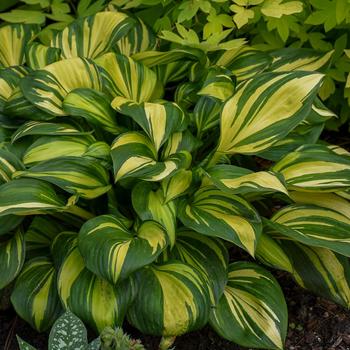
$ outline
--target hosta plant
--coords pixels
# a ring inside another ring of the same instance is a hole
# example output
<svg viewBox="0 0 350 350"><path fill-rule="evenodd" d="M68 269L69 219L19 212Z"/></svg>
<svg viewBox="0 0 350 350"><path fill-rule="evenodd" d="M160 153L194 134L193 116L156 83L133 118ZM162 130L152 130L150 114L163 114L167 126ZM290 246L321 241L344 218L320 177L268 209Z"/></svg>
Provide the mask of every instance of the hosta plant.
<svg viewBox="0 0 350 350"><path fill-rule="evenodd" d="M199 329L208 323L223 337L242 346L264 349L282 349L287 331L287 308L281 289L269 267L290 272L299 284L346 307L350 305L349 273L350 239L350 155L344 148L318 140L326 121L336 116L318 98L329 57L303 50L296 56L283 49L275 60L251 50L241 38L213 50L208 46L189 47L158 39L149 27L134 14L111 9L78 19L56 33L48 44L40 41L41 26L25 24L7 24L0 28L0 103L1 144L0 151L0 289L14 282L11 300L17 314L39 331L47 330L65 310L69 310L98 332L107 327L120 327L125 319L145 334L162 336L160 349L169 349L176 336Z"/></svg>

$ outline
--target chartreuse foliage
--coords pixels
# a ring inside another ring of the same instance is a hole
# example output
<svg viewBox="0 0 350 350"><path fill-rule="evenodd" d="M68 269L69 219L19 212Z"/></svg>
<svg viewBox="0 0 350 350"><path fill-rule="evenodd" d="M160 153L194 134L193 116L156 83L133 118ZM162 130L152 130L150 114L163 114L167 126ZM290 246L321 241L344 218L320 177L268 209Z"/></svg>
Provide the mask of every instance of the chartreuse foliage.
<svg viewBox="0 0 350 350"><path fill-rule="evenodd" d="M31 1L27 7L0 16L17 24L4 23L0 31L0 288L12 286L11 301L17 313L38 331L46 331L58 319L53 333L69 334L69 340L50 337L52 349L57 349L57 342L84 342L74 348L95 349L97 344L87 347L85 330L78 323L75 337L64 326L74 314L99 333L106 327L122 326L125 319L142 332L162 337L160 349L168 349L176 337L209 324L224 338L246 347L264 349L283 349L287 328L287 309L279 284L265 266L288 271L300 285L350 308L350 194L350 155L345 149L320 140L321 130L337 116L323 102L334 57L341 55L338 48L317 52L297 45L284 49L272 43L295 33L299 17L309 13L302 1L235 1L230 5L217 1L162 2L152 9L161 16L152 29L144 19L151 8L144 2L112 1L106 9L107 2L80 0L75 13L64 1ZM327 31L334 25L319 1L312 1L308 23L324 23ZM239 27L241 31L252 23L263 28L253 37L254 48L243 38L234 38L228 28ZM168 30L157 37L153 29L166 29L169 13L177 13L179 36ZM201 41L191 25L192 17L202 18L204 13L208 20L202 29L205 41ZM343 15L338 14L335 25L348 23L348 7L343 4ZM33 10L34 4L37 12L23 24L18 11ZM253 262L240 260L243 253L257 259ZM288 18L287 27L281 27L280 18ZM56 21L43 28L46 18ZM271 44L270 51L263 47L263 40ZM136 3L142 6L142 12L132 8ZM261 38L266 28L270 30L265 39ZM71 311L64 318L58 318L66 310ZM22 340L20 348L31 349ZM115 338L106 335L106 344Z"/></svg>

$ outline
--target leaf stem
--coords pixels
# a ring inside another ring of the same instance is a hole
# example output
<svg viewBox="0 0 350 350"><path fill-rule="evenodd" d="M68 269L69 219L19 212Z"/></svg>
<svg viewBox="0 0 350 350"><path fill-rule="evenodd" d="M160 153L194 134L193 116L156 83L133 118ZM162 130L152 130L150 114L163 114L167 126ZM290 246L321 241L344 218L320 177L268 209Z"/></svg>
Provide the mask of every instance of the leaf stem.
<svg viewBox="0 0 350 350"><path fill-rule="evenodd" d="M169 337L162 337L159 347L159 350L168 350L173 344L176 338L176 336L173 336Z"/></svg>
<svg viewBox="0 0 350 350"><path fill-rule="evenodd" d="M207 165L206 168L209 168L215 166L220 159L222 157L223 153L215 151L211 157L210 157Z"/></svg>
<svg viewBox="0 0 350 350"><path fill-rule="evenodd" d="M65 211L69 213L77 216L83 219L88 220L96 216L92 213L82 208L75 205L71 205L73 206L69 206Z"/></svg>

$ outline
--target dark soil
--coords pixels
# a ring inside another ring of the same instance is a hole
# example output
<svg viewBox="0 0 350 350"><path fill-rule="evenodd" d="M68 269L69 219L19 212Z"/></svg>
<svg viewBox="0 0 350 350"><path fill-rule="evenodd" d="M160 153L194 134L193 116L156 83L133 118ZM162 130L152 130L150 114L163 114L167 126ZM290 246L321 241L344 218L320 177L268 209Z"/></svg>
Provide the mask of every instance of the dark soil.
<svg viewBox="0 0 350 350"><path fill-rule="evenodd" d="M286 344L286 350L350 350L350 312L337 305L324 299L316 297L297 286L288 276L283 274L278 278L285 294L289 311L289 329ZM15 335L17 334L24 339L40 350L47 350L47 334L38 334L33 330L23 321L17 317L12 309L0 313L0 350L17 350ZM176 350L242 350L244 349L220 338L208 326L200 331L183 336L177 339L175 343ZM156 350L159 342L159 338L141 335L136 329L126 325L126 331L134 337L140 338L145 346L149 350Z"/></svg>

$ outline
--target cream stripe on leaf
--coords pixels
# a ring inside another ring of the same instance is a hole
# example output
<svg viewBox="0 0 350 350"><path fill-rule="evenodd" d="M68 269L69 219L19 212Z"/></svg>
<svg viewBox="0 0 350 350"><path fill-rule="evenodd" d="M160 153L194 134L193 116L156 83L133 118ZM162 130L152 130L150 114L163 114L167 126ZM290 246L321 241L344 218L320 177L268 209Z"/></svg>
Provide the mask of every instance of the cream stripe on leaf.
<svg viewBox="0 0 350 350"><path fill-rule="evenodd" d="M162 156L163 159L166 159L172 155L184 151L192 152L196 149L201 145L201 141L194 137L189 130L182 132L177 132L171 135L170 137L163 147Z"/></svg>
<svg viewBox="0 0 350 350"><path fill-rule="evenodd" d="M68 115L62 108L62 104L65 97L73 90L79 88L90 88L98 91L102 91L102 81L97 66L89 59L77 57L56 62L49 65L42 69L34 71L21 80L20 85L24 96L33 104L40 109L52 115L61 116Z"/></svg>
<svg viewBox="0 0 350 350"><path fill-rule="evenodd" d="M171 134L182 131L186 128L186 120L185 115L179 106L175 103L165 101L161 101L158 103L145 102L140 104L122 97L116 97L112 102L112 107L118 111L118 112L131 118L139 125L152 141L157 152L163 144L168 140Z"/></svg>
<svg viewBox="0 0 350 350"><path fill-rule="evenodd" d="M62 198L57 194L51 184L35 179L16 179L0 186L0 216L11 214L22 215L30 215L40 213L46 213L50 211L58 211L64 209L66 204Z"/></svg>
<svg viewBox="0 0 350 350"><path fill-rule="evenodd" d="M319 123L323 123L328 120L332 118L337 118L337 115L326 107L323 103L320 98L316 97L312 106L312 108L309 114L305 120L303 122L304 124L311 125Z"/></svg>
<svg viewBox="0 0 350 350"><path fill-rule="evenodd" d="M24 24L11 24L0 27L0 40L1 44L0 49L0 67L8 67L12 66L21 65L25 62L25 49L28 42L40 31L40 27L36 25Z"/></svg>
<svg viewBox="0 0 350 350"><path fill-rule="evenodd" d="M350 187L350 157L339 155L326 146L322 145L305 145L293 152L288 154L272 167L272 171L280 172L284 177L289 189L301 191L325 191L332 192L341 190Z"/></svg>
<svg viewBox="0 0 350 350"><path fill-rule="evenodd" d="M95 60L96 64L100 67L101 74L104 84L104 91L114 96L121 96L136 102L143 102L151 100L152 98L159 97L158 94L162 89L157 82L157 77L155 72L143 64L135 61L131 58L123 55L111 53L107 53Z"/></svg>
<svg viewBox="0 0 350 350"><path fill-rule="evenodd" d="M65 246L67 252L62 261L57 277L58 291L62 304L64 308L70 310L82 320L98 332L100 332L107 326L112 327L121 326L127 309L134 296L134 287L131 281L127 280L114 286L104 279L100 278L87 269L74 239L73 240L66 234L62 234L56 237L56 244L60 247ZM52 251L56 252L55 247Z"/></svg>
<svg viewBox="0 0 350 350"><path fill-rule="evenodd" d="M86 131L80 130L79 126L77 125L65 123L44 122L32 121L28 121L20 126L11 136L11 142L13 143L23 137L31 135L50 136L65 135L63 136L76 135L82 135L89 134L93 131Z"/></svg>
<svg viewBox="0 0 350 350"><path fill-rule="evenodd" d="M264 219L264 223L266 227L266 232L279 236L280 235L288 237L308 245L322 247L332 250L346 256L350 256L350 237L349 233L350 227L350 219L342 214L333 210L320 207L315 205L299 204L296 204L285 207L274 214L270 220Z"/></svg>
<svg viewBox="0 0 350 350"><path fill-rule="evenodd" d="M286 303L281 289L278 283L270 272L255 264L250 262L237 262L230 264L228 272L228 281L224 293L216 307L212 309L210 317L210 324L219 335L242 346L263 349L276 349L283 350L288 324L288 315Z"/></svg>
<svg viewBox="0 0 350 350"><path fill-rule="evenodd" d="M175 259L186 263L199 271L210 286L210 297L212 305L216 305L223 293L227 280L228 256L228 251L223 241L214 238L208 237L186 229L182 229L177 232L177 238L175 246L167 255L167 260Z"/></svg>
<svg viewBox="0 0 350 350"><path fill-rule="evenodd" d="M224 191L236 194L246 194L250 193L254 194L261 193L267 193L280 192L288 195L288 192L285 186L283 176L270 171L262 171L256 172L243 168L231 165L218 165L208 169L206 173L211 181L220 189Z"/></svg>
<svg viewBox="0 0 350 350"><path fill-rule="evenodd" d="M50 64L60 60L61 50L57 48L47 46L37 42L32 42L27 45L25 53L26 63L30 68L34 70L41 69Z"/></svg>
<svg viewBox="0 0 350 350"><path fill-rule="evenodd" d="M25 169L23 163L19 160L15 154L5 149L0 149L0 184L5 183L11 181L12 177L12 176L16 171Z"/></svg>
<svg viewBox="0 0 350 350"><path fill-rule="evenodd" d="M331 300L347 308L350 308L350 266L347 258L328 249L317 247L306 246L296 242L292 242L288 240L283 240L279 243L290 258L292 262L294 271L293 275L296 281L303 287L321 296Z"/></svg>
<svg viewBox="0 0 350 350"><path fill-rule="evenodd" d="M210 309L209 288L207 283L203 278L199 271L187 264L177 261L173 261L160 265L153 265L140 271L140 273L136 273L135 279L139 289L134 302L129 308L127 316L130 323L144 334L163 336L164 338L176 336L199 329L207 323Z"/></svg>
<svg viewBox="0 0 350 350"><path fill-rule="evenodd" d="M62 58L84 57L89 58L95 58L113 49L117 41L127 34L134 24L134 20L129 17L125 14L120 12L109 12L100 12L88 17L78 19L70 24L62 31L58 32L51 41L50 45L60 49Z"/></svg>
<svg viewBox="0 0 350 350"><path fill-rule="evenodd" d="M25 248L24 235L21 228L18 228L15 233L11 235L5 240L0 242L0 262L1 266L0 273L0 290L5 287L14 280L21 270L25 259Z"/></svg>
<svg viewBox="0 0 350 350"><path fill-rule="evenodd" d="M301 122L309 114L312 104L322 80L323 74L297 71L288 73L263 73L241 84L233 96L224 105L221 116L221 133L217 152L230 154L234 153L249 154L255 154L267 149L283 138Z"/></svg>
<svg viewBox="0 0 350 350"><path fill-rule="evenodd" d="M132 189L132 204L134 209L142 221L153 220L159 223L165 228L169 243L173 247L176 237L176 204L172 201L164 204L164 198L161 190L153 191L151 183L140 182Z"/></svg>
<svg viewBox="0 0 350 350"><path fill-rule="evenodd" d="M240 197L235 195L229 194L218 189L213 186L199 188L189 200L182 199L178 208L178 216L182 223L187 227L202 234L214 237L218 237L236 244L254 256L255 249L262 229L261 221L260 217L256 211L250 204Z"/></svg>
<svg viewBox="0 0 350 350"><path fill-rule="evenodd" d="M98 126L111 133L117 134L125 130L117 124L116 113L111 106L109 97L103 93L92 89L84 88L75 89L66 96L63 102L63 110L71 116L82 117L90 124Z"/></svg>
<svg viewBox="0 0 350 350"><path fill-rule="evenodd" d="M167 177L180 168L188 167L191 161L191 157L190 153L185 151L177 153L171 155L163 161L157 161L158 158L156 150L150 139L145 135L139 132L127 132L117 137L111 147L111 155L113 163L115 181L117 182L122 179L131 178L137 178L148 181L159 181Z"/></svg>
<svg viewBox="0 0 350 350"><path fill-rule="evenodd" d="M136 270L153 262L166 247L169 243L168 239L168 235L163 226L154 221L147 221L143 222L136 232L130 231L118 217L111 215L102 215L87 221L82 227L79 234L79 249L89 270L113 284L125 279Z"/></svg>
<svg viewBox="0 0 350 350"><path fill-rule="evenodd" d="M49 182L63 189L72 194L75 194L83 198L88 199L96 198L107 192L111 187L109 180L109 172L98 161L90 159L77 157L61 157L59 158L43 161L31 167L27 170L21 171L17 171L12 178L33 178Z"/></svg>
<svg viewBox="0 0 350 350"><path fill-rule="evenodd" d="M50 328L56 319L60 316L62 309L57 290L57 275L52 263L48 258L43 257L30 260L25 265L22 271L18 277L13 291L11 297L11 301L18 315L27 322L35 329L40 332L44 331Z"/></svg>
<svg viewBox="0 0 350 350"><path fill-rule="evenodd" d="M334 50L330 51L326 53L318 52L311 49L301 48L286 48L270 52L270 54L273 58L273 62L269 68L269 70L276 72L287 72L299 70L300 71L322 71L330 65L331 60Z"/></svg>
<svg viewBox="0 0 350 350"><path fill-rule="evenodd" d="M168 177L162 180L161 184L162 194L163 192L164 203L168 203L174 199L183 195L190 189L192 182L193 175L191 170L180 169L174 173L171 177Z"/></svg>

